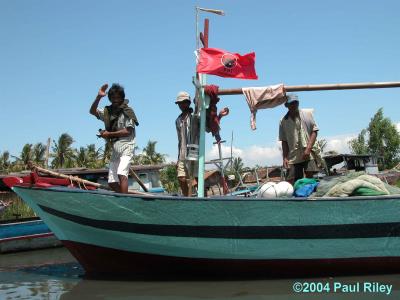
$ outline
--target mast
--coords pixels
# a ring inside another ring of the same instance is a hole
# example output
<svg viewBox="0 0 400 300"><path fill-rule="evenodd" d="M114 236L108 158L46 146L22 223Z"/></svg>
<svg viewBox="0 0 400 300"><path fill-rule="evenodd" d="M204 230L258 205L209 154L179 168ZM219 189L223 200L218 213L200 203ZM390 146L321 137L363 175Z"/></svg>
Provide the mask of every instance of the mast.
<svg viewBox="0 0 400 300"><path fill-rule="evenodd" d="M206 114L206 109L208 108L210 101L209 97L204 93L204 86L206 85L207 79L206 74L200 74L196 72L196 81L195 79L196 93L200 117L199 144L199 153L198 162L199 166L198 171L198 197L204 197L204 178L205 156L205 136ZM196 51L199 50L200 42L202 43L203 47L208 48L209 26L209 19L206 18L204 21L204 31L199 33L198 24L198 19L200 11L221 15L225 15L223 11L219 10L196 7Z"/></svg>

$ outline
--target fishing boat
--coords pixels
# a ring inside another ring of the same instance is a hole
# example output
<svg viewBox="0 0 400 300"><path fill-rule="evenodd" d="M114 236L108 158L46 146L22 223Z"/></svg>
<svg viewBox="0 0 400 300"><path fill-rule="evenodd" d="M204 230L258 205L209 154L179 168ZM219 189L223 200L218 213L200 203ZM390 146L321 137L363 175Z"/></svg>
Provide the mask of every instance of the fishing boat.
<svg viewBox="0 0 400 300"><path fill-rule="evenodd" d="M186 273L193 274L250 276L348 273L377 272L399 272L400 265L400 196L305 199L288 198L283 200L271 199L227 197L201 198L195 197L183 198L167 196L117 194L108 191L96 190L89 191L64 187L34 187L21 185L13 185L13 190L31 206L82 265L88 275L161 275Z"/></svg>
<svg viewBox="0 0 400 300"><path fill-rule="evenodd" d="M26 218L14 220L0 221L0 253L8 253L20 251L24 251L56 247L62 246L62 244L44 222L38 217L34 217L30 218Z"/></svg>
<svg viewBox="0 0 400 300"><path fill-rule="evenodd" d="M337 197L305 198L272 198L238 197L231 195L204 197L205 132L206 116L205 74L198 73L195 80L197 105L196 112L200 118L198 153L192 156L199 162L197 197L186 197L140 192L133 194L121 194L105 190L98 184L95 189L84 189L71 186L69 181L27 182L17 176L2 179L16 193L36 212L81 264L89 276L105 275L166 277L172 274L241 277L289 275L287 276L332 274L387 273L400 271L400 195L341 198ZM285 86L285 91L297 91L400 87L400 82ZM204 47L208 48L208 19L205 19L204 34L198 35ZM242 89L219 90L218 95L225 95L242 93ZM196 12L202 11L223 14L217 10L196 8Z"/></svg>

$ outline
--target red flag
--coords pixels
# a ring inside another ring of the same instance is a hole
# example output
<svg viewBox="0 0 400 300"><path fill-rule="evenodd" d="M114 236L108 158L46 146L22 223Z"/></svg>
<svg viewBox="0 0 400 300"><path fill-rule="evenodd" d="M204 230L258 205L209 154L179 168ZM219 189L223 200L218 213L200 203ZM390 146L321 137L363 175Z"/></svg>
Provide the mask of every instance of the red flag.
<svg viewBox="0 0 400 300"><path fill-rule="evenodd" d="M223 77L227 77L243 79L258 79L255 69L255 54L254 52L243 55L243 56L237 53L232 53L224 50L213 48L201 48L200 51L199 61L197 67L197 72L202 73L211 74Z"/></svg>

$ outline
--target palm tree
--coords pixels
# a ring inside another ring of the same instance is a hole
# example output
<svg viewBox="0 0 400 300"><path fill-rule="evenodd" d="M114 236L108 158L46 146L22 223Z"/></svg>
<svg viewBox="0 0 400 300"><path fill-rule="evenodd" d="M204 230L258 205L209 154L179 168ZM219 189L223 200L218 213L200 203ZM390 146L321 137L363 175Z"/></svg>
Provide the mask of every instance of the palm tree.
<svg viewBox="0 0 400 300"><path fill-rule="evenodd" d="M101 166L105 166L110 160L112 151L112 146L111 142L107 142L106 141L105 146L102 156Z"/></svg>
<svg viewBox="0 0 400 300"><path fill-rule="evenodd" d="M32 161L33 155L32 144L26 144L24 145L19 157L11 155L15 160L12 167L13 171L20 171L25 169L27 164L31 161Z"/></svg>
<svg viewBox="0 0 400 300"><path fill-rule="evenodd" d="M88 167L93 168L99 167L102 166L101 157L101 148L97 149L96 148L95 144L91 144L86 147L89 159L89 162Z"/></svg>
<svg viewBox="0 0 400 300"><path fill-rule="evenodd" d="M91 144L86 147L80 147L76 154L75 161L76 166L81 167L95 168L100 167L103 165L101 160L100 159L100 149L96 149L95 144Z"/></svg>
<svg viewBox="0 0 400 300"><path fill-rule="evenodd" d="M31 144L25 144L20 155L20 159L19 157L20 162L26 165L31 161L33 160L33 148L32 150L33 145Z"/></svg>
<svg viewBox="0 0 400 300"><path fill-rule="evenodd" d="M235 176L235 180L230 183L234 186L240 181L241 183L241 175L244 171L244 165L243 161L241 157L234 157L231 162L230 167L226 173L224 174L227 175L233 175Z"/></svg>
<svg viewBox="0 0 400 300"><path fill-rule="evenodd" d="M75 150L71 147L72 143L74 142L72 137L68 134L64 133L59 137L58 142L54 141L53 140L54 145L52 149L53 151L52 155L54 158L52 162L52 167L55 168L69 167L73 167L74 163Z"/></svg>
<svg viewBox="0 0 400 300"><path fill-rule="evenodd" d="M134 149L134 154L132 159L131 162L134 165L141 165L142 155L143 154L136 154L137 152L140 148L137 146L135 146Z"/></svg>
<svg viewBox="0 0 400 300"><path fill-rule="evenodd" d="M6 173L8 173L9 169L11 165L11 162L9 161L10 157L10 155L8 151L4 151L1 155L0 153L0 171Z"/></svg>
<svg viewBox="0 0 400 300"><path fill-rule="evenodd" d="M242 173L244 169L244 165L243 161L241 157L236 157L234 158L233 159L230 171L230 173L237 175Z"/></svg>
<svg viewBox="0 0 400 300"><path fill-rule="evenodd" d="M151 141L149 140L146 147L144 148L143 149L143 153L141 156L141 160L140 160L142 164L149 165L160 164L165 162L165 154L161 154L157 152L155 148L157 142L155 141Z"/></svg>
<svg viewBox="0 0 400 300"><path fill-rule="evenodd" d="M44 158L46 151L46 147L45 145L41 143L38 143L33 146L32 155L32 159L35 163L40 165L44 165L45 158Z"/></svg>
<svg viewBox="0 0 400 300"><path fill-rule="evenodd" d="M75 159L76 166L81 167L86 167L89 159L87 153L87 151L85 147L80 147L76 154Z"/></svg>

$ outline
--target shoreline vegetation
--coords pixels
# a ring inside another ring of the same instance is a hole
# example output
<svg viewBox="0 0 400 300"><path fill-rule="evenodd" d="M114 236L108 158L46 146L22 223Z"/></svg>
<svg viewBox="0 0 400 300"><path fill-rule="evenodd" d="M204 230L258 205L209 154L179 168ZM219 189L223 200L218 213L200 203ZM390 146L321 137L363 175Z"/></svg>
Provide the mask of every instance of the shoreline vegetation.
<svg viewBox="0 0 400 300"><path fill-rule="evenodd" d="M0 200L3 201L12 201L12 203L6 208L4 210L0 216L0 221L7 220L17 220L23 218L35 217L36 215L32 209L26 204L24 203L22 199L17 196L14 192L3 192L1 193L0 194Z"/></svg>

